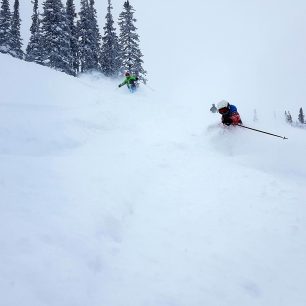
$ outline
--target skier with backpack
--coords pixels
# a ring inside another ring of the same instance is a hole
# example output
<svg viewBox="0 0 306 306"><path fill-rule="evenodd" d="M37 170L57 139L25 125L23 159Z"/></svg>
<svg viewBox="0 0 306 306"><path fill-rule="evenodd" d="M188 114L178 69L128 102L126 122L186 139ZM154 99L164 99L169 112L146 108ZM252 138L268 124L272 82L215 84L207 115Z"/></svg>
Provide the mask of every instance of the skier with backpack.
<svg viewBox="0 0 306 306"><path fill-rule="evenodd" d="M221 119L223 124L228 126L242 124L242 122L239 114L236 107L228 102L229 101L221 100L217 105L218 112L222 115L222 118Z"/></svg>
<svg viewBox="0 0 306 306"><path fill-rule="evenodd" d="M237 126L247 129L262 133L276 137L284 139L288 139L287 137L278 135L268 132L257 129L255 129L250 127L244 126L242 122L239 114L236 107L225 100L221 100L217 105L217 109L218 111L222 116L222 123L227 126L234 125L232 126ZM211 109L212 113L214 109L214 103Z"/></svg>
<svg viewBox="0 0 306 306"><path fill-rule="evenodd" d="M130 92L135 92L137 87L137 83L136 82L138 81L138 77L136 76L131 75L129 72L126 72L125 75L126 78L125 79L122 83L118 85L119 88L125 85L129 88Z"/></svg>

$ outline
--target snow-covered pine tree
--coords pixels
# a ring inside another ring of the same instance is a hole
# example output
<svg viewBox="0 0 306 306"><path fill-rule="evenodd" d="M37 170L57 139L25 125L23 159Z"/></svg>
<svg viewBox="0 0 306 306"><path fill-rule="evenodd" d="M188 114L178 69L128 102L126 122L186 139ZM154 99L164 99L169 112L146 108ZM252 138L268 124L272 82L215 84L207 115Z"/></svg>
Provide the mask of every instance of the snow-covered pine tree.
<svg viewBox="0 0 306 306"><path fill-rule="evenodd" d="M92 48L94 52L93 54L94 56L94 64L97 68L95 69L100 70L101 46L101 37L97 19L97 13L95 7L95 2L94 0L90 0L89 10L90 22L90 30L92 37Z"/></svg>
<svg viewBox="0 0 306 306"><path fill-rule="evenodd" d="M100 54L100 36L98 28L98 24L96 18L96 12L94 8L94 3L92 0L89 5L88 0L81 0L81 9L79 15L78 27L79 47L80 72L84 72L96 70L100 70L99 62Z"/></svg>
<svg viewBox="0 0 306 306"><path fill-rule="evenodd" d="M134 8L130 4L128 0L124 2L123 10L119 16L119 21L120 31L119 40L121 52L121 60L122 64L121 68L121 72L128 71L132 74L137 76L143 83L147 83L146 74L147 73L142 66L143 62L142 58L143 56L140 50L139 45L139 37L136 31L137 29L134 24L137 21L134 17Z"/></svg>
<svg viewBox="0 0 306 306"><path fill-rule="evenodd" d="M40 26L40 22L38 8L38 0L34 0L33 4L33 8L32 23L30 30L31 34L29 42L26 49L25 59L26 61L35 62L39 64L42 64L43 58L43 52L41 44L42 39Z"/></svg>
<svg viewBox="0 0 306 306"><path fill-rule="evenodd" d="M20 25L21 21L19 11L19 0L15 0L14 5L14 10L12 18L11 32L12 36L12 44L10 53L15 57L22 59L23 59L24 55L24 53L22 50L22 41L20 33Z"/></svg>
<svg viewBox="0 0 306 306"><path fill-rule="evenodd" d="M11 26L12 22L12 18L11 14L8 0L2 0L1 2L0 17L0 52L4 53L8 53L11 51L12 41Z"/></svg>
<svg viewBox="0 0 306 306"><path fill-rule="evenodd" d="M301 124L304 124L305 123L303 110L301 106L299 113L298 118L298 119Z"/></svg>
<svg viewBox="0 0 306 306"><path fill-rule="evenodd" d="M292 121L293 123L292 117L289 111L287 113L285 110L285 114L287 123L292 124Z"/></svg>
<svg viewBox="0 0 306 306"><path fill-rule="evenodd" d="M72 0L67 0L66 5L66 15L67 13L68 24L70 31L71 36L70 37L70 43L72 58L72 63L73 69L75 74L77 74L79 70L78 46L77 27L75 21L76 15L74 1Z"/></svg>
<svg viewBox="0 0 306 306"><path fill-rule="evenodd" d="M80 71L85 72L90 70L94 68L92 67L93 59L93 52L91 49L90 38L88 33L89 31L89 7L88 0L81 0L81 8L79 14L79 20L77 26L78 33L79 49L79 50Z"/></svg>
<svg viewBox="0 0 306 306"><path fill-rule="evenodd" d="M292 117L289 111L288 112L288 121L291 125L293 121L292 118Z"/></svg>
<svg viewBox="0 0 306 306"><path fill-rule="evenodd" d="M71 75L75 75L72 66L72 58L70 44L70 31L66 14L64 7L61 0L46 0L43 4L43 11L41 23L41 31L42 37L41 41L43 54L43 64L50 67L66 73Z"/></svg>
<svg viewBox="0 0 306 306"><path fill-rule="evenodd" d="M113 17L111 11L112 9L111 0L108 0L108 5L106 19L106 23L104 27L104 35L102 38L102 44L101 65L102 71L106 76L113 77L117 77L119 74L121 66L120 55L120 49L119 42L114 25Z"/></svg>

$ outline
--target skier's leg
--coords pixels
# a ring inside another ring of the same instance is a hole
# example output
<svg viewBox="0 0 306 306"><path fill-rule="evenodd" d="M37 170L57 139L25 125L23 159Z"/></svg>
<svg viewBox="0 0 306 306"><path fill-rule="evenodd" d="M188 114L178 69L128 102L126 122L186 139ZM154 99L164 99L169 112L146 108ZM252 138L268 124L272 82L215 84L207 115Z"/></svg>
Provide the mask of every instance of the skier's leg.
<svg viewBox="0 0 306 306"><path fill-rule="evenodd" d="M136 86L137 85L133 84L131 86L131 92L135 92L136 90Z"/></svg>

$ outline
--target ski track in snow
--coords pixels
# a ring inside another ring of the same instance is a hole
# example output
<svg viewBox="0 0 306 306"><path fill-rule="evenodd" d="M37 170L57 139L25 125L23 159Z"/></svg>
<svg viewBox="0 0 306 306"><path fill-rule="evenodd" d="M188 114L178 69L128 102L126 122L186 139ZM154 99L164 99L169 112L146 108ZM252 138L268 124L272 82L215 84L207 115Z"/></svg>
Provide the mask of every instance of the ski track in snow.
<svg viewBox="0 0 306 306"><path fill-rule="evenodd" d="M305 204L306 192L304 187L306 171L304 160L306 146L299 139L305 136L305 130L294 129L279 123L263 126L286 134L290 140L286 141L239 129L213 128L220 118L208 113L208 106L194 100L192 108L185 104L187 97L148 91L145 87L133 96L124 89L117 91L113 82L89 76L76 80L37 66L32 68L42 76L36 93L26 91L33 81L23 78L31 64L12 61L6 65L18 65L22 86L20 93L10 92L0 106L3 119L0 124L1 210L1 242L0 285L2 289L0 304L8 306L74 305L153 306L251 305L304 306L306 302L305 291ZM7 87L14 78L14 74L6 76Z"/></svg>

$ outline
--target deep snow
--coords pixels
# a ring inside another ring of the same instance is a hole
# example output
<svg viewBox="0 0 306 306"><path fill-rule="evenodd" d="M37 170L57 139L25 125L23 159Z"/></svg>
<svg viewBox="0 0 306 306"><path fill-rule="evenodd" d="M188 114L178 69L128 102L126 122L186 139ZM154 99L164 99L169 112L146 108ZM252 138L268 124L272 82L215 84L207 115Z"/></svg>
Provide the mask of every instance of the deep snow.
<svg viewBox="0 0 306 306"><path fill-rule="evenodd" d="M106 79L96 74L73 78L49 69L0 54L1 99L0 142L0 225L0 305L9 306L204 306L253 306L306 306L306 263L305 180L306 129L290 127L283 120L284 110L290 110L295 120L305 98L306 35L304 2L298 0L291 4L286 1L207 1L193 0L187 8L172 1L134 1L145 65L149 73L149 87L143 86L132 96L125 88L117 89L118 82ZM219 115L210 113L208 108L222 99L228 99L237 106L246 125L288 137L284 140L240 128L222 128ZM29 3L21 2L23 37L27 36L32 8ZM104 22L106 3L96 1L101 29ZM117 16L123 3L117 0L113 2ZM256 107L259 120L253 123L253 111Z"/></svg>
<svg viewBox="0 0 306 306"><path fill-rule="evenodd" d="M1 54L1 79L4 83L1 105L1 184L1 260L0 265L1 305L74 305L181 305L305 305L305 252L306 248L305 203L305 184L306 166L303 162L306 146L304 141L306 130L289 127L281 119L254 123L246 118L246 123L286 135L290 140L284 140L240 129L226 129L217 126L220 116L208 112L209 104L194 100L191 108L186 97L175 93L164 100L162 93L143 87L133 96L124 88L119 90L116 83L96 75L73 78L41 66L22 62Z"/></svg>

